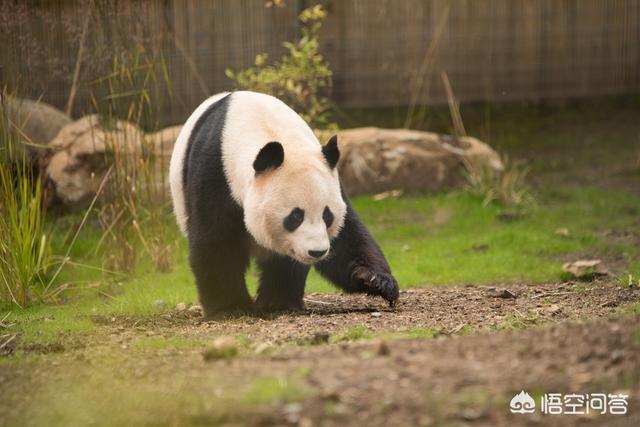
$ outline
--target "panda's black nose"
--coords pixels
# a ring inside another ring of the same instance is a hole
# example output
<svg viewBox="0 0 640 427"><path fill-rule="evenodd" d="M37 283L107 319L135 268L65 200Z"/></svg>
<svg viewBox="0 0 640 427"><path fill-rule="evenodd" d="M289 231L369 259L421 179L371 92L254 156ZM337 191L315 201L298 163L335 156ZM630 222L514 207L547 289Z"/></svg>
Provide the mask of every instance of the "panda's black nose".
<svg viewBox="0 0 640 427"><path fill-rule="evenodd" d="M309 250L308 253L311 256L315 258L320 258L327 253L328 250L324 249L326 250Z"/></svg>

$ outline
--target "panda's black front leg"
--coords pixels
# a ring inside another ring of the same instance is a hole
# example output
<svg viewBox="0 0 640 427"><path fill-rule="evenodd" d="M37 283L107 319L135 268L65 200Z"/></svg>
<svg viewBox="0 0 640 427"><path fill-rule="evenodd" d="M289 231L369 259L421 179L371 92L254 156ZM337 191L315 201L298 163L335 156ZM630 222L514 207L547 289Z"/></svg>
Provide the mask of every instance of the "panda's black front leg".
<svg viewBox="0 0 640 427"><path fill-rule="evenodd" d="M204 314L204 318L208 320L223 317L232 314L249 313L252 309L252 301L245 284L244 275L249 263L248 248L243 239L235 238L224 239L216 238L205 239L193 237L190 242L190 250L189 259L196 281L200 301Z"/></svg>
<svg viewBox="0 0 640 427"><path fill-rule="evenodd" d="M331 244L331 253L327 259L315 265L316 269L324 276L337 286L348 292L360 292L382 297L393 306L399 297L399 290L398 285L382 252L345 197L347 204L347 211L343 227L339 235Z"/></svg>
<svg viewBox="0 0 640 427"><path fill-rule="evenodd" d="M303 301L305 282L310 268L288 257L272 254L271 253L268 257L256 260L260 270L259 288L257 292L256 305L257 310L263 312L286 311L295 311L302 310L304 306Z"/></svg>

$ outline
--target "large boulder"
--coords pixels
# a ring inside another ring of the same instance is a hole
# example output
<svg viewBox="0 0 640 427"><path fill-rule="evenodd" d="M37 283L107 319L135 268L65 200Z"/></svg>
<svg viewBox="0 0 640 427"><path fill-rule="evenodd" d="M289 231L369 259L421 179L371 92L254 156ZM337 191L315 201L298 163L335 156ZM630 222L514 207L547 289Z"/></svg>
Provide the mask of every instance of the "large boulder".
<svg viewBox="0 0 640 427"><path fill-rule="evenodd" d="M338 134L338 138L341 155L338 167L341 179L347 193L352 195L399 190L406 192L431 192L462 187L465 182L465 162L481 161L497 171L503 167L498 155L491 147L475 138L469 137L454 138L450 136L421 131L402 129L384 129L371 127L342 130ZM329 134L322 134L321 140L326 141Z"/></svg>
<svg viewBox="0 0 640 427"><path fill-rule="evenodd" d="M132 156L141 151L144 134L133 124L123 121L116 121L108 126L104 126L97 115L89 115L69 124L63 128L49 145L49 152L43 159L42 164L47 192L47 204L62 204L68 206L84 205L94 196L108 167L112 162L114 151L119 155Z"/></svg>
<svg viewBox="0 0 640 427"><path fill-rule="evenodd" d="M2 109L2 114L5 121L4 125L8 127L10 134L16 143L17 148L24 151L27 161L37 164L40 156L46 152L46 148L62 128L72 122L71 118L63 112L44 102L11 97L7 97L3 100Z"/></svg>

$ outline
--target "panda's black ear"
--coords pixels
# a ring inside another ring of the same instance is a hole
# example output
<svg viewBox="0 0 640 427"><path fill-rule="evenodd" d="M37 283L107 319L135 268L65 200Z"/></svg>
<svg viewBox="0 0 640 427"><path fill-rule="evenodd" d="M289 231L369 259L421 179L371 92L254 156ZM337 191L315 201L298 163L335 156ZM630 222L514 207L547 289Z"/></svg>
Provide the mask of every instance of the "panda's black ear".
<svg viewBox="0 0 640 427"><path fill-rule="evenodd" d="M334 169L338 162L340 154L337 143L337 135L333 135L330 139L327 144L322 147L322 151L325 158L330 168Z"/></svg>
<svg viewBox="0 0 640 427"><path fill-rule="evenodd" d="M284 157L284 151L282 145L278 142L269 142L259 152L253 164L254 169L257 175L258 174L270 168L277 168L283 163Z"/></svg>

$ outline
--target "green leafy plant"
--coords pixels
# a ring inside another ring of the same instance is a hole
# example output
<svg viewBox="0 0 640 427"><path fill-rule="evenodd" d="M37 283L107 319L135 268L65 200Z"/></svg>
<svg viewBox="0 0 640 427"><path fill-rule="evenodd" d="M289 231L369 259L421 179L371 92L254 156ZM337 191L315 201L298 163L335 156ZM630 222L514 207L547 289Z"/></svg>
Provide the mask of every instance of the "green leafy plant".
<svg viewBox="0 0 640 427"><path fill-rule="evenodd" d="M24 157L14 155L12 140L5 131L4 126L0 137L2 141L0 149L0 303L14 304L23 307L30 303L43 297L47 286L46 279L48 269L52 264L52 259L49 240L45 232L45 209L43 204L41 183L39 177L29 166Z"/></svg>
<svg viewBox="0 0 640 427"><path fill-rule="evenodd" d="M299 17L301 24L301 37L298 42L284 42L287 53L270 66L267 62L268 55L263 53L256 56L254 66L240 71L226 70L226 74L234 83L236 88L242 90L250 90L270 94L279 98L290 106L297 112L314 128L333 128L337 126L330 122L330 109L329 96L332 86L332 74L329 65L319 52L318 34L322 24L322 20L326 17L326 12L319 4L304 10Z"/></svg>

